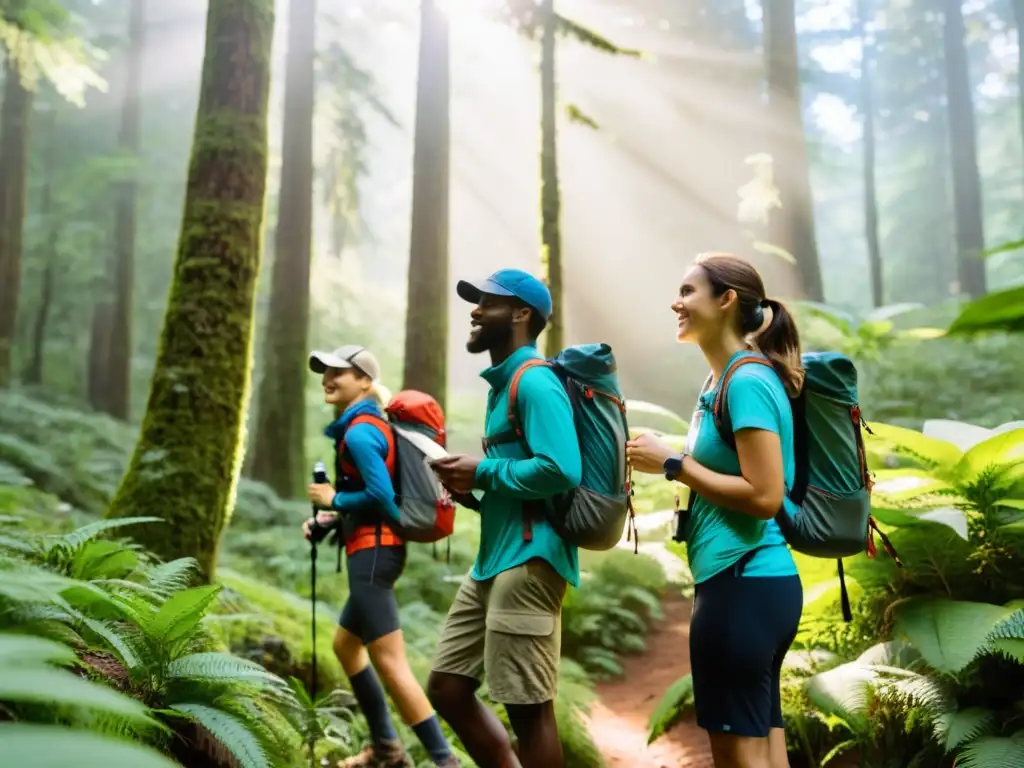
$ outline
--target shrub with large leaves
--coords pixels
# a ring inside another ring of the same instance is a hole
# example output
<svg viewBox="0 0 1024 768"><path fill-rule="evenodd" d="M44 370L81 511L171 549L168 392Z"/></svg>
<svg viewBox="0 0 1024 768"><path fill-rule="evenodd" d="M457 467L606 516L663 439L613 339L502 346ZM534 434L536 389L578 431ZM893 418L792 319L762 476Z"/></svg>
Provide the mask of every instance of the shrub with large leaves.
<svg viewBox="0 0 1024 768"><path fill-rule="evenodd" d="M805 683L807 697L820 712L842 724L849 736L833 752L833 756L848 748L859 747L863 759L866 752L879 746L879 708L898 709L920 724L927 724L933 746L946 755L956 755L958 767L997 768L1024 763L1024 730L1012 724L1014 711L1002 711L977 703L988 687L976 675L979 666L994 655L1010 665L1001 669L1003 675L1015 673L1024 680L1024 600L1004 605L941 599L918 599L905 602L895 609L894 640L873 646L856 659L811 676Z"/></svg>
<svg viewBox="0 0 1024 768"><path fill-rule="evenodd" d="M907 568L898 572L890 562L852 559L847 572L867 590L895 587L897 591L939 593L957 597L1003 601L1024 592L1024 560L1017 554L1024 531L1024 422L1011 422L994 429L946 420L931 420L919 431L873 422L867 442L876 476L872 512L880 523L896 530L890 535ZM904 464L894 468L881 468L887 465Z"/></svg>
<svg viewBox="0 0 1024 768"><path fill-rule="evenodd" d="M0 541L0 630L19 633L22 652L29 661L74 660L86 675L107 687L76 678L58 679L59 671L18 660L17 668L3 675L0 700L21 702L12 712L15 720L63 719L60 695L86 695L107 708L107 718L87 721L92 730L130 736L164 748L187 766L226 759L243 768L290 765L299 739L283 713L298 705L288 684L259 665L218 650L204 623L221 587L217 585L189 588L196 564L187 559L156 565L135 548L97 536L150 518L95 522L64 536L34 536L9 532ZM0 660L7 669L17 656L10 641ZM37 731L22 730L23 740Z"/></svg>

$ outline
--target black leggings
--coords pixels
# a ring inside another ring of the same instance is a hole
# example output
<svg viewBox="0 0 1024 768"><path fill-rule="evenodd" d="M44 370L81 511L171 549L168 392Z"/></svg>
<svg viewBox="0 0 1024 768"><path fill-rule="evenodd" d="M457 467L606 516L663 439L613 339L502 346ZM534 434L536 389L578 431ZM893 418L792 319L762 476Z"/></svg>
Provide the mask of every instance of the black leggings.
<svg viewBox="0 0 1024 768"><path fill-rule="evenodd" d="M711 733L728 733L741 736L766 737L770 729L783 727L780 694L780 676L783 660L796 635L802 610L803 594L799 576L755 578L741 576L743 570L731 567L696 586L690 630L690 655L697 724Z"/></svg>
<svg viewBox="0 0 1024 768"><path fill-rule="evenodd" d="M394 546L379 546L358 551L347 557L349 596L339 617L339 625L360 639L366 645L400 628L399 610L393 586L405 568L406 552L404 545Z"/></svg>

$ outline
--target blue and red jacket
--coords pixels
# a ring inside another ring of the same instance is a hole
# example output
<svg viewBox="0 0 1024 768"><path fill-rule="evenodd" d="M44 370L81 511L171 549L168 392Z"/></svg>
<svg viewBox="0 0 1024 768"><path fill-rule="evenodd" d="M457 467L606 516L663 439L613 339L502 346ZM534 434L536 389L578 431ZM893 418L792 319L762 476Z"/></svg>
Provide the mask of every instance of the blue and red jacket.
<svg viewBox="0 0 1024 768"><path fill-rule="evenodd" d="M401 545L402 541L392 531L387 522L400 520L400 511L395 501L394 476L396 454L391 429L374 399L366 399L349 406L340 417L326 427L325 434L335 442L335 494L332 507L342 517L347 554L376 545L379 525L381 545Z"/></svg>

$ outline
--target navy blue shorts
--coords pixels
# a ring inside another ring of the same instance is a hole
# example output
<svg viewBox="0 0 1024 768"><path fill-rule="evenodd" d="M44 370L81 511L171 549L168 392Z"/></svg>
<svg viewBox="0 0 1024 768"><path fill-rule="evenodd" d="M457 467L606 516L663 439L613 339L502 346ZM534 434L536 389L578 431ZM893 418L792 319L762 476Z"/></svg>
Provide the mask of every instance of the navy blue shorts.
<svg viewBox="0 0 1024 768"><path fill-rule="evenodd" d="M399 609L393 586L404 569L406 558L405 546L381 546L357 551L347 558L349 596L339 617L339 626L356 636L366 645L400 628Z"/></svg>
<svg viewBox="0 0 1024 768"><path fill-rule="evenodd" d="M796 635L802 611L803 593L799 576L760 578L744 577L732 566L696 587L690 630L690 657L697 724L711 733L725 733L753 737L767 737L770 729L783 727L780 693L780 676L783 660Z"/></svg>

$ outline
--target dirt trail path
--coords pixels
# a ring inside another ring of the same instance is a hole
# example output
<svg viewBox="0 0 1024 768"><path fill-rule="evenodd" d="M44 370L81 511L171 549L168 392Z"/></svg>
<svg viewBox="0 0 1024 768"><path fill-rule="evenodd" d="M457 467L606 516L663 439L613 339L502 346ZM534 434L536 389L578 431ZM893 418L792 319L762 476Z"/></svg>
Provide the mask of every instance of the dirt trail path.
<svg viewBox="0 0 1024 768"><path fill-rule="evenodd" d="M648 718L669 686L689 671L689 622L691 603L678 596L669 596L664 603L665 618L649 637L646 653L624 658L625 674L616 680L596 687L600 700L591 707L590 730L597 745L611 768L713 768L707 734L689 718L678 724L648 747L646 743Z"/></svg>

